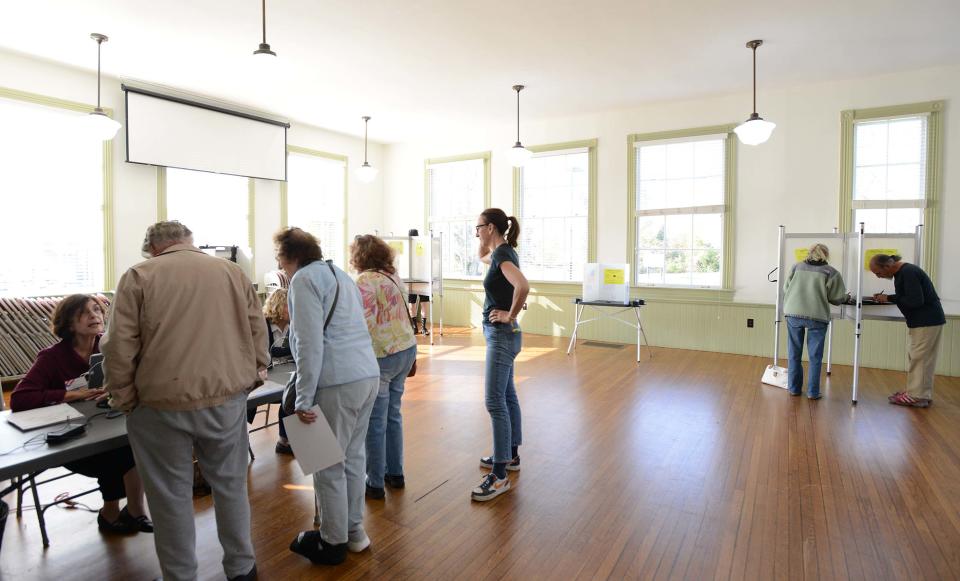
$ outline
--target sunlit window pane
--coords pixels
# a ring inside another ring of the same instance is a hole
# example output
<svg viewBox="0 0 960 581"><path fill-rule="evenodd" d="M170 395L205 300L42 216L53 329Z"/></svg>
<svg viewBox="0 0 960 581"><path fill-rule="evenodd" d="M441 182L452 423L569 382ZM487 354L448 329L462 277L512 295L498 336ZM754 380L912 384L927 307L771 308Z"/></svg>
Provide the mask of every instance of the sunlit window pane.
<svg viewBox="0 0 960 581"><path fill-rule="evenodd" d="M293 153L288 153L287 218L289 226L297 226L313 234L320 242L324 258L333 260L338 266L345 267L344 250L345 195L346 181L346 164L342 161L314 155Z"/></svg>

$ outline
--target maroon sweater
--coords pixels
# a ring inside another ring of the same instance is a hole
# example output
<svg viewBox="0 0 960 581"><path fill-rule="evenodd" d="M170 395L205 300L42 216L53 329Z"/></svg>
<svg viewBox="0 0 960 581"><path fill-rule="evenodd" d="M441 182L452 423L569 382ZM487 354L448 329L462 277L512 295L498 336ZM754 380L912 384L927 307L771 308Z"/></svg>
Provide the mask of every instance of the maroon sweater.
<svg viewBox="0 0 960 581"><path fill-rule="evenodd" d="M39 352L33 365L11 394L10 403L13 412L22 411L63 402L66 394L65 382L74 379L87 372L89 368L89 362L83 360L73 348L72 341L62 340L61 341ZM98 353L100 337L95 340L93 353Z"/></svg>

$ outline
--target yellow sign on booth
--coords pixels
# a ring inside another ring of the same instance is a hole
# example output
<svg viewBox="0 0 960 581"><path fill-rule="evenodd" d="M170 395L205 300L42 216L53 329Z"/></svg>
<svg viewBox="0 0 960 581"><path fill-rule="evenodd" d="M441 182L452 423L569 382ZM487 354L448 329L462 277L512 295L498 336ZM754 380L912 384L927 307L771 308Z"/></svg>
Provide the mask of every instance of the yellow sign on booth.
<svg viewBox="0 0 960 581"><path fill-rule="evenodd" d="M397 255L402 255L404 252L404 245L402 241L389 241L388 243L391 248L395 251Z"/></svg>
<svg viewBox="0 0 960 581"><path fill-rule="evenodd" d="M425 253L425 246L423 242L417 242L416 245L415 252L417 256L423 256Z"/></svg>
<svg viewBox="0 0 960 581"><path fill-rule="evenodd" d="M624 284L625 280L625 271L622 269L604 269L604 284L617 285Z"/></svg>
<svg viewBox="0 0 960 581"><path fill-rule="evenodd" d="M796 262L801 262L805 260L809 254L809 248L796 248L794 252Z"/></svg>

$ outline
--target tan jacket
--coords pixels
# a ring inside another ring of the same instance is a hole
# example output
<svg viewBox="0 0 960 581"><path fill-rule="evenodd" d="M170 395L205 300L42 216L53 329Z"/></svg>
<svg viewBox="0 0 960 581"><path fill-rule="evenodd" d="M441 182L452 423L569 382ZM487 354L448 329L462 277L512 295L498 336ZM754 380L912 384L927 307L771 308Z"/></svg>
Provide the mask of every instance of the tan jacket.
<svg viewBox="0 0 960 581"><path fill-rule="evenodd" d="M234 263L207 255L192 245L177 244L155 257L131 267L119 280L106 333L99 346L104 354L105 387L112 397L111 406L128 412L140 405L163 410L194 410L217 405L260 384L257 370L266 368L269 361L266 324L254 288L241 269Z"/></svg>

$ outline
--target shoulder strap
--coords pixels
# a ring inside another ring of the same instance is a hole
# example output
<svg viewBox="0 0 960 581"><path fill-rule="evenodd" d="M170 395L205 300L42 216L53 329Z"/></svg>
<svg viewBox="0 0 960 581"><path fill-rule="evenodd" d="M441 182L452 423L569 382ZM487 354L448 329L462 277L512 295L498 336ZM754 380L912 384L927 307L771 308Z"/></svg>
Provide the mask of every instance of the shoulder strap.
<svg viewBox="0 0 960 581"><path fill-rule="evenodd" d="M376 272L389 279L396 287L401 296L402 302L406 304L408 298L400 286L393 277L386 273L378 270L374 272ZM413 325L414 323L413 319L409 312L409 309L407 309L408 318Z"/></svg>
<svg viewBox="0 0 960 581"><path fill-rule="evenodd" d="M332 265L332 260L327 260L326 262L336 283L336 290L332 305L324 324L324 332L328 328L337 305L340 291L340 284L335 271Z"/></svg>

